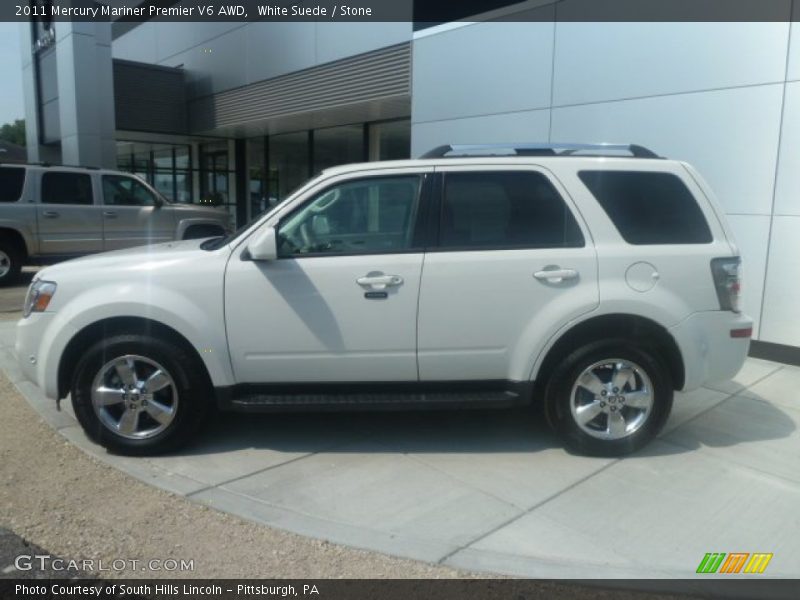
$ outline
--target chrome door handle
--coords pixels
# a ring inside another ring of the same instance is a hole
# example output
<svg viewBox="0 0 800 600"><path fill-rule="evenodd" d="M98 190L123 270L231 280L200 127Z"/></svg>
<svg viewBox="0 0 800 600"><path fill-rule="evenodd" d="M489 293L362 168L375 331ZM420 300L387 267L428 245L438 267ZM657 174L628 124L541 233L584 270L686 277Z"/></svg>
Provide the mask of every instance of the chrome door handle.
<svg viewBox="0 0 800 600"><path fill-rule="evenodd" d="M117 213L112 211L104 211L103 214L104 217L109 218L117 218Z"/></svg>
<svg viewBox="0 0 800 600"><path fill-rule="evenodd" d="M565 280L569 280L577 278L579 274L578 271L571 269L549 269L545 268L544 270L538 271L533 274L536 279L542 281L547 281L551 283L559 283Z"/></svg>
<svg viewBox="0 0 800 600"><path fill-rule="evenodd" d="M398 286L403 283L403 278L396 275L369 275L358 278L356 281L360 286L367 287L378 290L386 289L387 287Z"/></svg>
<svg viewBox="0 0 800 600"><path fill-rule="evenodd" d="M55 211L43 211L42 215L43 215L44 218L48 218L50 219L59 217L59 213Z"/></svg>

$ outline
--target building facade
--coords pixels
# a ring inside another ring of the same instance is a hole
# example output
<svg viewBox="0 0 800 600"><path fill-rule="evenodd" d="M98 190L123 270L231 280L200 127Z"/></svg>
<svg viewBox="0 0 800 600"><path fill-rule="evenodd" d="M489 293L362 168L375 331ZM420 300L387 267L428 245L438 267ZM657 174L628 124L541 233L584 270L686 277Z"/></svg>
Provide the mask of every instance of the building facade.
<svg viewBox="0 0 800 600"><path fill-rule="evenodd" d="M141 174L172 200L224 203L242 225L323 168L344 162L410 157L444 143L517 142L632 142L695 165L716 191L736 235L744 261L744 306L756 320L755 339L800 348L800 320L792 310L800 304L800 63L800 29L790 21L759 23L555 23L545 2L535 15L517 14L517 20L447 23L424 27L410 23L226 23L56 24L55 42L31 53L38 33L27 26L26 88L29 123L29 148L39 148L38 158L111 165Z"/></svg>

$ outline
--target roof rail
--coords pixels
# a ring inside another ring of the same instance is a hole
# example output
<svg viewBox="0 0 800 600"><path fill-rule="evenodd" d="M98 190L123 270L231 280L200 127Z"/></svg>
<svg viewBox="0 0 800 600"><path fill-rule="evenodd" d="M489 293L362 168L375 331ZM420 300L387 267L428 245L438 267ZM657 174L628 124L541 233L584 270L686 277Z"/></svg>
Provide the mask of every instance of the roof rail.
<svg viewBox="0 0 800 600"><path fill-rule="evenodd" d="M67 168L99 170L103 167L79 165L67 165L59 163L27 161L0 161L0 165L27 166L54 167L60 168L62 167Z"/></svg>
<svg viewBox="0 0 800 600"><path fill-rule="evenodd" d="M618 156L618 152L627 152L634 158L662 158L644 146L633 144L612 144L608 143L592 144L548 143L496 143L494 144L460 144L439 146L421 155L421 159L434 158L497 156L575 156L582 152L591 152L595 155L606 156Z"/></svg>

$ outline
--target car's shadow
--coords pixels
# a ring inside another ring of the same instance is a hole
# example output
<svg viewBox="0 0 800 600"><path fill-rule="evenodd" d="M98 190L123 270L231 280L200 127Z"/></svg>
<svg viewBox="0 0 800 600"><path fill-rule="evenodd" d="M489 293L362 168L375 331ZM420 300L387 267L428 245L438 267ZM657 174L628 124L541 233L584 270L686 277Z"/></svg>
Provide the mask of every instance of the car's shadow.
<svg viewBox="0 0 800 600"><path fill-rule="evenodd" d="M176 453L180 455L197 455L225 453L251 448L304 453L315 452L464 453L531 453L562 447L561 440L550 430L539 407L525 407L503 410L339 412L319 413L247 414L219 413L195 441ZM642 451L649 455L665 455L691 452L703 447L726 447L786 438L797 429L792 419L775 404L754 398L733 397L694 418L675 426L669 422L660 439L666 443L652 444Z"/></svg>

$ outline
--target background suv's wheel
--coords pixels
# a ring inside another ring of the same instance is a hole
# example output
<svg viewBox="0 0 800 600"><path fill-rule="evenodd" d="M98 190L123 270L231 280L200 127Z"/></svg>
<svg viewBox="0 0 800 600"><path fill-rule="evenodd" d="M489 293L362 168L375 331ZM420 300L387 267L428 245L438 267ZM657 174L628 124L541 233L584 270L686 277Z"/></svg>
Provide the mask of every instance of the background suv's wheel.
<svg viewBox="0 0 800 600"><path fill-rule="evenodd" d="M197 376L202 366L180 346L169 341L145 335L118 335L94 344L78 362L71 389L72 403L77 417L88 436L108 449L123 454L143 455L164 452L185 443L197 429L210 406L211 393L205 377Z"/></svg>
<svg viewBox="0 0 800 600"><path fill-rule="evenodd" d="M0 286L5 286L16 282L19 278L22 266L23 259L23 255L16 244L8 240L0 239Z"/></svg>
<svg viewBox="0 0 800 600"><path fill-rule="evenodd" d="M590 343L570 354L554 372L546 387L545 400L546 415L551 425L563 438L568 447L580 453L602 456L620 456L641 448L661 430L671 410L673 393L668 371L656 354L646 348L625 340L611 340Z"/></svg>

